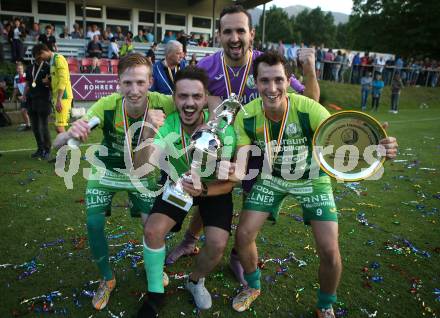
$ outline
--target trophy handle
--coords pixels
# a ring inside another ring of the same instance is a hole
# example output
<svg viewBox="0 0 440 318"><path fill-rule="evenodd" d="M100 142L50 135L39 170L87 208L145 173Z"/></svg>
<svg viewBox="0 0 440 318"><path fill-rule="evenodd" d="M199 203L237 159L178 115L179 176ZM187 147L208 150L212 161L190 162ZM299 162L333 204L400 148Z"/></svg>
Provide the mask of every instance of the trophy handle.
<svg viewBox="0 0 440 318"><path fill-rule="evenodd" d="M231 113L231 109L232 111L233 109L231 122L238 109L240 109L245 113L243 114L247 115L247 113L243 106L240 102L236 94L235 93L231 93L229 97L227 99L223 100L221 104L216 107L214 111L217 119L218 117L223 119L225 117L224 113ZM233 104L236 106L234 107L227 107L225 110L225 104ZM228 125L230 125L230 122L228 122Z"/></svg>

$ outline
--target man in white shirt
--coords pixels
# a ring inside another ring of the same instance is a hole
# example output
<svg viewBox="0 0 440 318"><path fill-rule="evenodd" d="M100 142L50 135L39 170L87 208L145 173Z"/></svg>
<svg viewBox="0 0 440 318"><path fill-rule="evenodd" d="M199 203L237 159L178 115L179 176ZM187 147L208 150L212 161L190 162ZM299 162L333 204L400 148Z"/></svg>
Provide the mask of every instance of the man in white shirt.
<svg viewBox="0 0 440 318"><path fill-rule="evenodd" d="M94 35L98 35L100 39L101 35L101 34L99 30L98 29L96 24L94 24L91 26L91 30L87 32L87 33L86 37L92 39L93 39Z"/></svg>

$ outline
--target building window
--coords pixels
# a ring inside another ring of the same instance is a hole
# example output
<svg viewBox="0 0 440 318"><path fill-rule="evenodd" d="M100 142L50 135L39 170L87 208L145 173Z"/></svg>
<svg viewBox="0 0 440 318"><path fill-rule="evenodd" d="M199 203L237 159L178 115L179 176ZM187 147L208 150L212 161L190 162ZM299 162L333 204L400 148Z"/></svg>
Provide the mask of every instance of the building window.
<svg viewBox="0 0 440 318"><path fill-rule="evenodd" d="M32 12L32 0L19 0L21 1L13 0L1 0L0 2L2 11L7 11L28 12Z"/></svg>
<svg viewBox="0 0 440 318"><path fill-rule="evenodd" d="M125 9L113 8L107 7L106 11L107 15L107 19L127 20L131 20L131 10L129 9Z"/></svg>
<svg viewBox="0 0 440 318"><path fill-rule="evenodd" d="M139 22L150 23L154 23L154 12L146 11L139 11ZM161 14L159 13L157 13L157 23L160 23L161 21Z"/></svg>
<svg viewBox="0 0 440 318"><path fill-rule="evenodd" d="M66 4L64 3L56 2L42 1L38 1L38 13L43 14L48 14L61 15L65 16L66 14Z"/></svg>
<svg viewBox="0 0 440 318"><path fill-rule="evenodd" d="M165 23L169 25L185 26L186 24L186 17L181 15L167 14L165 14Z"/></svg>
<svg viewBox="0 0 440 318"><path fill-rule="evenodd" d="M192 26L194 27L201 28L205 28L210 29L211 27L211 19L198 17L193 17L192 20Z"/></svg>
<svg viewBox="0 0 440 318"><path fill-rule="evenodd" d="M95 18L102 18L102 7L92 6L86 6L86 17ZM82 4L76 4L75 7L75 14L80 17L83 16Z"/></svg>

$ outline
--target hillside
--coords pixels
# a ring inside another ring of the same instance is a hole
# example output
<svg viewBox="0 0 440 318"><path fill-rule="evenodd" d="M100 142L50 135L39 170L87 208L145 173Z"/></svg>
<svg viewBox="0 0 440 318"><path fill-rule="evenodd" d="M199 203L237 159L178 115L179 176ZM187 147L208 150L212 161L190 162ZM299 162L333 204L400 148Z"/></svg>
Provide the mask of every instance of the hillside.
<svg viewBox="0 0 440 318"><path fill-rule="evenodd" d="M284 8L284 9L288 14L289 16L296 15L305 9L312 10L312 8L306 6L298 5L295 5ZM335 22L336 25L340 23L344 23L348 22L349 15L343 13L337 12L331 12L334 18ZM262 13L262 9L256 8L249 10L250 13L252 17L253 23L254 25L258 24L260 17Z"/></svg>

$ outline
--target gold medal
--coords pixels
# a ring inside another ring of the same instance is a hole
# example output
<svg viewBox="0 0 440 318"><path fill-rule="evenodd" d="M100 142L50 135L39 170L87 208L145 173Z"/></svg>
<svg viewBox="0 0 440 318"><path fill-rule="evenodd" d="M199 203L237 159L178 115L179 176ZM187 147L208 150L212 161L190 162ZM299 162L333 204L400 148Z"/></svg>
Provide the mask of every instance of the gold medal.
<svg viewBox="0 0 440 318"><path fill-rule="evenodd" d="M36 87L36 82L34 82L36 81L32 82L31 86L34 88Z"/></svg>

